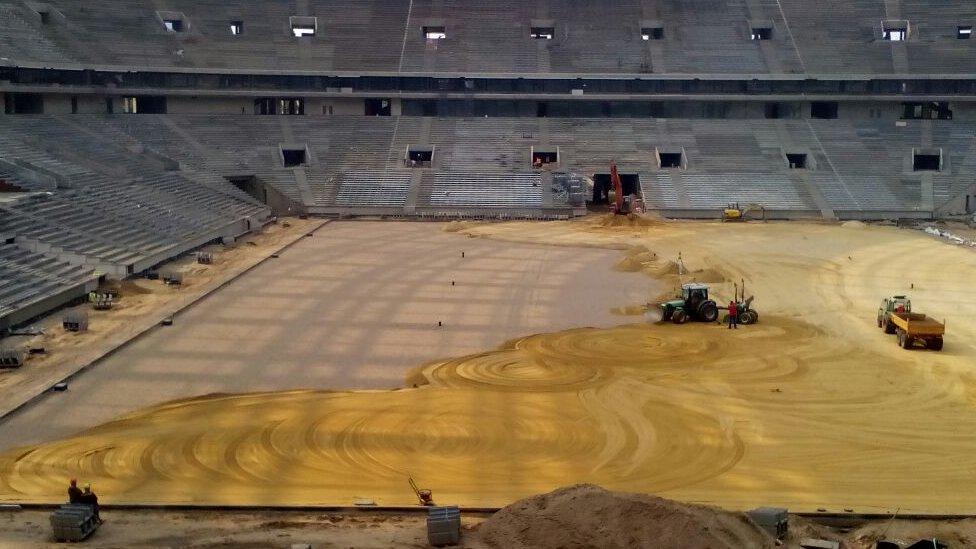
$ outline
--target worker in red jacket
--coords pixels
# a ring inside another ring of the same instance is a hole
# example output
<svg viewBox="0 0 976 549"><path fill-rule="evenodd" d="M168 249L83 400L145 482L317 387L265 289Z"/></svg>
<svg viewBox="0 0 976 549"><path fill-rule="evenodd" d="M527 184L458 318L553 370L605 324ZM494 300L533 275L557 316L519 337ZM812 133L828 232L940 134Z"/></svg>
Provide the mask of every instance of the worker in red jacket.
<svg viewBox="0 0 976 549"><path fill-rule="evenodd" d="M729 329L737 329L738 319L738 306L734 300L730 302L728 308L728 325Z"/></svg>

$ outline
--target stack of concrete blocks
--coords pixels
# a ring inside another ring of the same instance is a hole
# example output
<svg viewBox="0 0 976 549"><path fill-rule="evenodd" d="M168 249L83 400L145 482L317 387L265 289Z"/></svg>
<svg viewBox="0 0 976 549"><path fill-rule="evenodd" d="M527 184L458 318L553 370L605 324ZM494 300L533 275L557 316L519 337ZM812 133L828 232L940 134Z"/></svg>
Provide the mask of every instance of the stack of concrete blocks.
<svg viewBox="0 0 976 549"><path fill-rule="evenodd" d="M461 517L460 510L457 506L438 506L429 508L427 520L428 540L429 544L434 546L457 545L460 540Z"/></svg>
<svg viewBox="0 0 976 549"><path fill-rule="evenodd" d="M777 539L783 539L786 535L788 531L788 510L784 508L766 507L762 507L746 512L751 520L773 537Z"/></svg>
<svg viewBox="0 0 976 549"><path fill-rule="evenodd" d="M98 526L93 509L90 505L80 504L68 504L62 506L51 515L50 519L54 539L60 542L65 541L75 542L84 540L96 530Z"/></svg>

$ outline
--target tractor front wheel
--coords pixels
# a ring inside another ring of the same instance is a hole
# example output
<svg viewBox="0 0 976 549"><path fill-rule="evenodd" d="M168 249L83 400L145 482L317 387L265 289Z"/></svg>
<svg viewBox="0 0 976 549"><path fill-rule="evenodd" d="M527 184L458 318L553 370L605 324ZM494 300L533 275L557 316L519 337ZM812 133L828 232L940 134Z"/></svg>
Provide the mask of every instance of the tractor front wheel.
<svg viewBox="0 0 976 549"><path fill-rule="evenodd" d="M674 310L671 306L667 306L663 308L662 319L664 321L670 321L672 318L674 311Z"/></svg>
<svg viewBox="0 0 976 549"><path fill-rule="evenodd" d="M688 314L682 309L673 311L675 312L672 315L672 322L676 324L684 324L688 319Z"/></svg>
<svg viewBox="0 0 976 549"><path fill-rule="evenodd" d="M739 323L745 325L749 325L754 324L757 320L757 315L752 311L745 311L739 315Z"/></svg>

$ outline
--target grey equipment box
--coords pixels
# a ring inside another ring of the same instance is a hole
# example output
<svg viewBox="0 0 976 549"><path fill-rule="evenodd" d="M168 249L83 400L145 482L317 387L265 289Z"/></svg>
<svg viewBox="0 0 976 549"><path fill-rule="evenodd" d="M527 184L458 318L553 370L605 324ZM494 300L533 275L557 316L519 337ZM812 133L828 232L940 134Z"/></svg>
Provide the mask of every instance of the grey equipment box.
<svg viewBox="0 0 976 549"><path fill-rule="evenodd" d="M67 331L75 332L88 331L89 323L87 313L76 311L74 312L70 312L65 315L63 321L63 328Z"/></svg>
<svg viewBox="0 0 976 549"><path fill-rule="evenodd" d="M746 512L750 519L776 539L781 539L786 536L788 529L788 510L784 508L762 507Z"/></svg>
<svg viewBox="0 0 976 549"><path fill-rule="evenodd" d="M429 544L434 546L457 545L460 541L461 517L459 506L437 506L429 508L427 520L428 540Z"/></svg>
<svg viewBox="0 0 976 549"><path fill-rule="evenodd" d="M68 504L62 506L51 515L50 520L53 531L53 537L58 541L82 541L91 535L98 527L93 508L89 505L83 504Z"/></svg>
<svg viewBox="0 0 976 549"><path fill-rule="evenodd" d="M0 349L0 369L11 369L18 368L24 364L25 359L25 355L24 351L17 349Z"/></svg>

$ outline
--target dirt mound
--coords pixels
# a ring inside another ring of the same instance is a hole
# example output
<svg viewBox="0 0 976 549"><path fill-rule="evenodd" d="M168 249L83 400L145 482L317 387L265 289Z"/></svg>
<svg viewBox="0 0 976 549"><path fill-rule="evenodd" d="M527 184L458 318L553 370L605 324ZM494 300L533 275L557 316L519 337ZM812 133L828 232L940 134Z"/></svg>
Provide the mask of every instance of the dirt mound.
<svg viewBox="0 0 976 549"><path fill-rule="evenodd" d="M743 515L706 507L684 504L647 495L608 491L595 485L576 485L518 501L500 510L479 528L478 534L488 547L507 548L576 548L593 547L616 548L644 547L693 548L774 548L773 540Z"/></svg>
<svg viewBox="0 0 976 549"><path fill-rule="evenodd" d="M644 270L652 266L658 259L657 255L646 247L641 245L631 247L627 250L625 258L616 264L615 268L620 271L629 272L636 272Z"/></svg>
<svg viewBox="0 0 976 549"><path fill-rule="evenodd" d="M849 220L851 221L846 221L841 224L843 227L853 229L864 229L868 225L863 222L856 220Z"/></svg>
<svg viewBox="0 0 976 549"><path fill-rule="evenodd" d="M443 231L451 233L463 231L464 230L478 225L478 223L469 221L452 221L443 226Z"/></svg>
<svg viewBox="0 0 976 549"><path fill-rule="evenodd" d="M645 214L637 214L617 215L609 213L596 218L594 225L598 227L610 228L623 227L652 227L661 225L664 221L659 218Z"/></svg>
<svg viewBox="0 0 976 549"><path fill-rule="evenodd" d="M727 276L719 270L713 268L701 269L687 273L694 281L699 282L714 284L722 283L727 281Z"/></svg>

